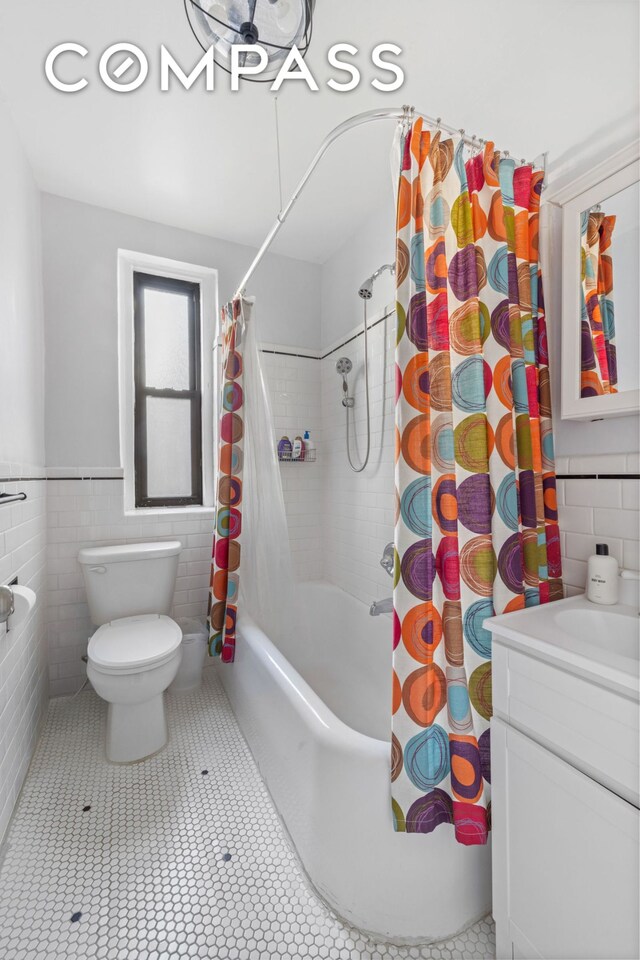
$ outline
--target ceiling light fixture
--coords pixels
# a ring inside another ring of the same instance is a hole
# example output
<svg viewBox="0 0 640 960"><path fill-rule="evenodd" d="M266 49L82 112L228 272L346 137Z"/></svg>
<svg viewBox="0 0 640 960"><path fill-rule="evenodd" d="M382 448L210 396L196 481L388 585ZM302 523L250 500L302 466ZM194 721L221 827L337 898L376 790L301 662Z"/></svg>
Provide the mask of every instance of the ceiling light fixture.
<svg viewBox="0 0 640 960"><path fill-rule="evenodd" d="M252 46L259 45L267 55L266 67L253 75L245 75L244 79L256 82L270 81L275 78L292 48L296 47L304 58L311 42L313 12L316 0L184 0L185 8L192 31L201 48L206 51L213 46L215 63L227 72L231 73L231 50L236 45ZM248 67L261 65L260 54L247 51L241 54L240 65Z"/></svg>

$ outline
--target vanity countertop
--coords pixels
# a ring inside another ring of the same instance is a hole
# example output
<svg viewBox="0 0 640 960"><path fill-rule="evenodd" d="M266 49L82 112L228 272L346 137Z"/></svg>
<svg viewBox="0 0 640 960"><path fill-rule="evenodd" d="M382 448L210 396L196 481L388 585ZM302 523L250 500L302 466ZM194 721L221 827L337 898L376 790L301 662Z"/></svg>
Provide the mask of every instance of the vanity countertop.
<svg viewBox="0 0 640 960"><path fill-rule="evenodd" d="M635 608L621 604L606 606L596 605L582 595L493 617L485 621L484 627L493 633L494 642L498 642L540 660L548 662L636 701L640 701L640 619Z"/></svg>

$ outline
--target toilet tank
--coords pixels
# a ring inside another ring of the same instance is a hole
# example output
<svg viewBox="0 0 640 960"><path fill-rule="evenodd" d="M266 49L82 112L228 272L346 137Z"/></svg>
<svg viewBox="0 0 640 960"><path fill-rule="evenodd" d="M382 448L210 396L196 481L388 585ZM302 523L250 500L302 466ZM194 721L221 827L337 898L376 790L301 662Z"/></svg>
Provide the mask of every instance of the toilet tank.
<svg viewBox="0 0 640 960"><path fill-rule="evenodd" d="M86 548L79 551L78 558L82 570L92 624L101 625L116 619L143 614L169 614L172 605L179 555L183 547L179 541L169 541Z"/></svg>

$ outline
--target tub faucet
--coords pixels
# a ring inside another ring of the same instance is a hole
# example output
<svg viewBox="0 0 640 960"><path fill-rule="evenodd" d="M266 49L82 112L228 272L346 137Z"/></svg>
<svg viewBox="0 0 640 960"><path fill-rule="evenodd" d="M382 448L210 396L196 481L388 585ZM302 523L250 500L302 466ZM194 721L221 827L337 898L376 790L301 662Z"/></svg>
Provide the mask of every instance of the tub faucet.
<svg viewBox="0 0 640 960"><path fill-rule="evenodd" d="M381 567L393 578L395 565L395 554L394 543L390 542L385 546L380 563Z"/></svg>
<svg viewBox="0 0 640 960"><path fill-rule="evenodd" d="M378 601L374 601L371 605L369 612L371 616L378 616L384 613L388 613L393 611L393 598L391 597Z"/></svg>

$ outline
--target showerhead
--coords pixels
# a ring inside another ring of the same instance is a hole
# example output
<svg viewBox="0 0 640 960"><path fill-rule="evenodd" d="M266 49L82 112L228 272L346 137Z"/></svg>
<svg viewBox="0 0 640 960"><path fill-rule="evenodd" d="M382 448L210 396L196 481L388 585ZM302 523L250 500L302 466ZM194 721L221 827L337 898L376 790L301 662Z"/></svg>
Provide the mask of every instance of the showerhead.
<svg viewBox="0 0 640 960"><path fill-rule="evenodd" d="M370 300L373 295L373 277L370 277L363 283L358 292L360 297L365 300Z"/></svg>
<svg viewBox="0 0 640 960"><path fill-rule="evenodd" d="M383 265L370 277L362 284L358 292L360 297L365 301L372 299L373 293L373 284L384 271L389 271L392 275L395 274L396 269L395 264L390 263Z"/></svg>

